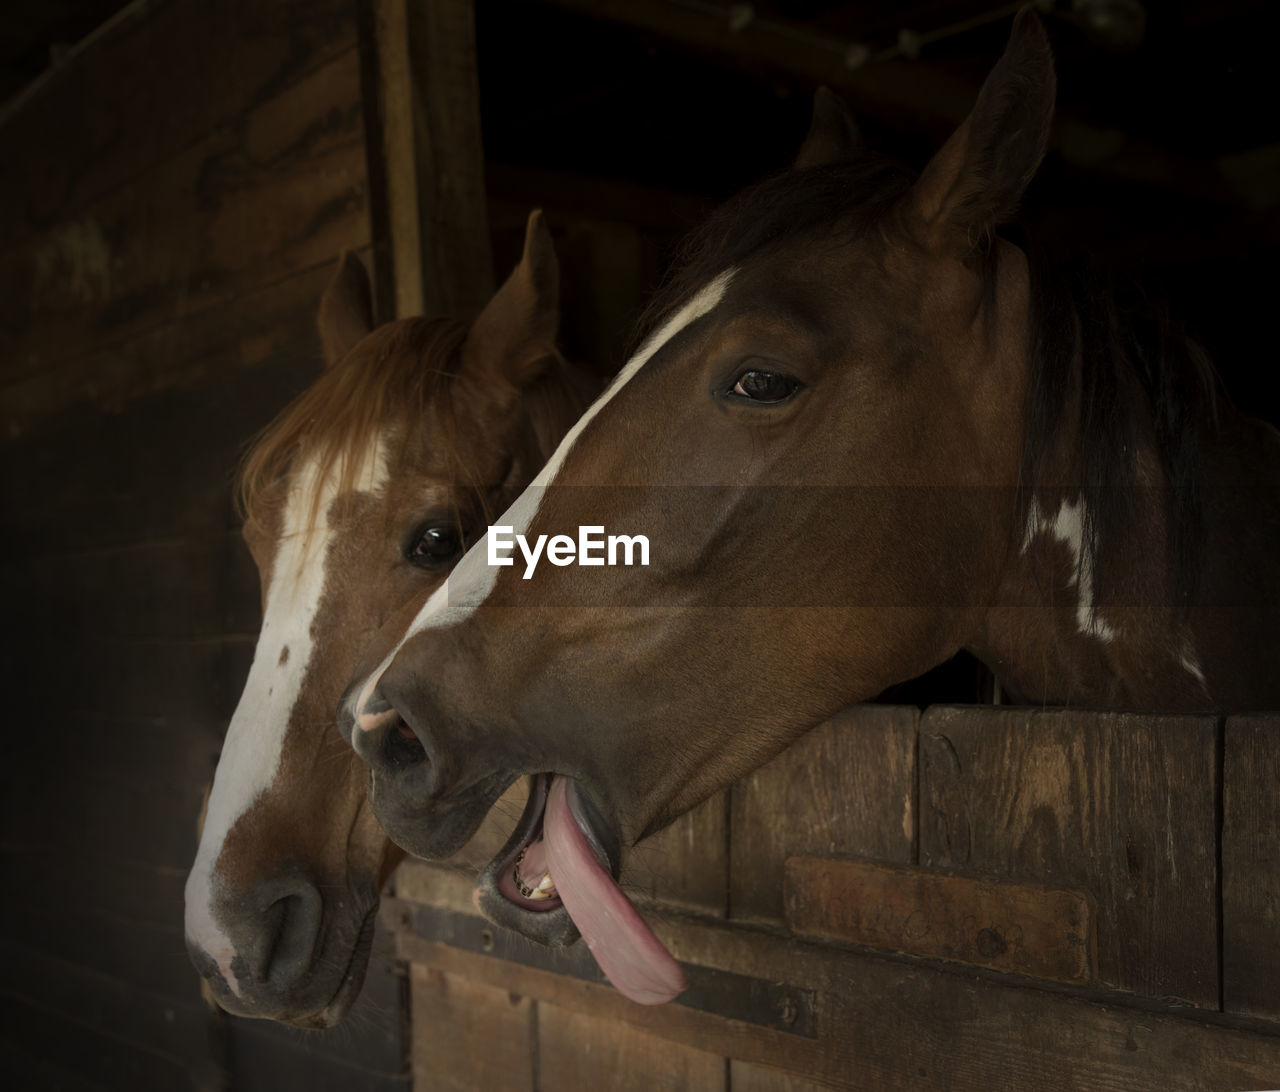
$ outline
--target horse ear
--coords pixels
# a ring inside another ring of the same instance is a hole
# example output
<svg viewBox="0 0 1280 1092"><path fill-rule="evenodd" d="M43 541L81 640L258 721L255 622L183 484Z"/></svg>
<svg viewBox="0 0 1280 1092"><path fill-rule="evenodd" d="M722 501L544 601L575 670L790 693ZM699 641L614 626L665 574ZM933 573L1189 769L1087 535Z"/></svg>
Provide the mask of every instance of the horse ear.
<svg viewBox="0 0 1280 1092"><path fill-rule="evenodd" d="M521 260L475 321L463 347L462 370L473 376L482 371L497 372L516 387L522 387L542 373L548 362L556 356L555 344L559 322L559 267L550 233L540 209L529 215Z"/></svg>
<svg viewBox="0 0 1280 1092"><path fill-rule="evenodd" d="M860 130L841 99L827 87L821 86L815 93L811 126L793 164L795 170L854 158L863 150Z"/></svg>
<svg viewBox="0 0 1280 1092"><path fill-rule="evenodd" d="M1029 6L1018 12L1006 50L983 85L972 112L926 167L910 196L915 221L923 221L925 239L936 248L953 248L957 242L966 250L1011 217L1045 153L1053 111L1056 85L1052 53L1043 25Z"/></svg>
<svg viewBox="0 0 1280 1092"><path fill-rule="evenodd" d="M372 330L372 293L368 274L362 262L352 253L344 251L339 260L339 267L323 293L318 314L318 324L326 365L331 366L343 357Z"/></svg>

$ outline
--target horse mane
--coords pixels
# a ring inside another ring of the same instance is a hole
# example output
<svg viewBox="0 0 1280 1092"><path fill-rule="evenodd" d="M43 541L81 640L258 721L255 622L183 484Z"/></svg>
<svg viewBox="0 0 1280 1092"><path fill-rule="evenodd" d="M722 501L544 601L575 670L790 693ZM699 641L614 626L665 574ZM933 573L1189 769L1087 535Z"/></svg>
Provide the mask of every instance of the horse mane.
<svg viewBox="0 0 1280 1092"><path fill-rule="evenodd" d="M237 493L240 514L249 524L261 524L281 498L273 488L294 466L314 459L318 483L334 475L338 495L356 488L362 456L380 437L400 446L386 452L393 466L407 455L407 447L425 434L451 467L456 481L481 487L464 457L453 398L461 375L460 358L469 324L448 318L416 319L387 324L370 333L359 348L328 367L259 434L242 462ZM585 375L556 356L536 382L521 392L521 406L533 443L547 458L568 426L585 407L592 395ZM322 489L314 492L308 526L315 526Z"/></svg>
<svg viewBox="0 0 1280 1092"><path fill-rule="evenodd" d="M1083 510L1081 566L1092 566L1100 590L1107 586L1106 553L1099 553L1099 544L1124 541L1133 520L1136 488L1132 456L1144 414L1150 425L1164 481L1169 570L1177 599L1189 610L1203 560L1202 438L1217 427L1217 375L1205 350L1191 338L1165 305L1131 282L1120 280L1084 259L1056 262L1040 247L1022 242L1031 273L1031 368L1022 459L1021 514L1025 517L1034 490L1051 476L1050 461L1069 421L1063 420L1062 405L1070 404L1073 385L1079 393L1080 415L1073 451ZM1136 399L1124 377L1136 377L1141 393Z"/></svg>
<svg viewBox="0 0 1280 1092"><path fill-rule="evenodd" d="M1134 514L1133 444L1144 412L1152 423L1161 467L1166 480L1171 572L1180 597L1189 604L1201 562L1202 500L1199 491L1202 431L1216 424L1216 377L1208 357L1161 307L1132 286L1123 285L1081 263L1059 264L1025 241L1016 226L999 237L1015 236L1028 258L1031 284L1029 366L1017 524L1024 527L1035 491L1052 477L1051 461L1068 426L1061 412L1077 382L1082 411L1074 448L1085 515L1079 565L1090 568L1101 591L1106 573L1099 570L1098 543L1123 541ZM666 317L714 277L781 242L809 237L850 242L894 210L917 176L890 158L862 153L859 158L777 173L735 196L687 239L667 278L642 316L632 348L633 353ZM973 258L984 280L985 306L994 306L997 244L994 236L978 241ZM1133 387L1122 379L1126 371L1138 379L1145 406L1128 396Z"/></svg>

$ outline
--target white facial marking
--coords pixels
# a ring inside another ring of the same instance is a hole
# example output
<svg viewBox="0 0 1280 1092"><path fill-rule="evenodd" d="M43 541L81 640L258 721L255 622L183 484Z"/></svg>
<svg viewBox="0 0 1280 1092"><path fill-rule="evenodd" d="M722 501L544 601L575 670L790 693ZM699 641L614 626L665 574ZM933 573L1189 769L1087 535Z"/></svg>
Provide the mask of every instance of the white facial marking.
<svg viewBox="0 0 1280 1092"><path fill-rule="evenodd" d="M187 937L215 960L228 987L239 996L240 989L230 965L237 951L216 919L213 902L218 885L217 864L227 832L271 785L279 768L287 728L313 653L312 625L325 587L326 561L333 535L327 512L338 491L336 468L321 483L315 463L307 463L296 473L287 502L282 535L278 541L261 629L248 678L227 732L213 782L197 855L185 887L185 928ZM388 472L385 444L380 436L362 456L355 478L357 490L373 492L383 488ZM319 526L308 525L314 511Z"/></svg>
<svg viewBox="0 0 1280 1092"><path fill-rule="evenodd" d="M1033 498L1029 510L1023 545L1024 553L1038 535L1047 533L1068 547L1072 555L1070 584L1078 584L1076 619L1081 634L1109 642L1115 639L1115 630L1095 611L1092 582L1092 558L1083 552L1084 507L1081 499L1063 502L1053 517L1046 517L1041 513L1037 500Z"/></svg>
<svg viewBox="0 0 1280 1092"><path fill-rule="evenodd" d="M554 481L571 449L586 427L662 347L684 329L719 305L736 271L730 269L716 277L665 322L661 327L624 366L606 390L587 410L560 443L545 467L497 521L517 536L526 532L537 513L545 488ZM489 531L471 547L443 584L428 599L395 647L361 687L349 713L357 719L367 703L379 679L408 640L422 630L452 625L468 617L491 592L501 568L487 564Z"/></svg>

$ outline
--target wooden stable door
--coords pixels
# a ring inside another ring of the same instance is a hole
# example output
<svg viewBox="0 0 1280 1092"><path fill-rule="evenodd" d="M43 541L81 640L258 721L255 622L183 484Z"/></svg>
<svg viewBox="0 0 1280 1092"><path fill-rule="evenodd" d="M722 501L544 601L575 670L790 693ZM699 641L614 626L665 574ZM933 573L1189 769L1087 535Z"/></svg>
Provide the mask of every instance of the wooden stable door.
<svg viewBox="0 0 1280 1092"><path fill-rule="evenodd" d="M623 882L687 972L691 989L675 1003L650 1009L629 1003L606 984L583 947L554 953L494 928L472 910L467 873L415 863L404 867L386 914L411 975L415 1088L557 1089L1058 1088L1259 1088L1280 1086L1280 798L1280 717L1144 716L976 707L916 709L866 706L849 710L634 852Z"/></svg>

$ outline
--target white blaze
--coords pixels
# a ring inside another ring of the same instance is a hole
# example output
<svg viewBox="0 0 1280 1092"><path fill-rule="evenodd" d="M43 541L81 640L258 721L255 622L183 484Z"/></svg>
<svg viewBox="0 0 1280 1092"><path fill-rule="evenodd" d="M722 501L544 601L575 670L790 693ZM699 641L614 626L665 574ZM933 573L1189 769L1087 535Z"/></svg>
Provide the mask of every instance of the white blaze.
<svg viewBox="0 0 1280 1092"><path fill-rule="evenodd" d="M554 481L574 444L588 425L662 347L685 328L712 310L722 299L735 273L730 269L716 277L666 321L662 326L624 366L606 390L586 411L560 443L548 462L534 480L495 523L516 536L524 534L536 516L545 488ZM473 545L442 586L430 596L395 647L361 687L349 712L356 719L367 703L379 679L408 640L425 629L449 626L467 618L491 592L501 569L488 564L488 530L485 536Z"/></svg>
<svg viewBox="0 0 1280 1092"><path fill-rule="evenodd" d="M314 651L312 627L324 590L328 549L333 537L327 510L337 495L336 469L321 482L315 462L308 462L295 474L285 511L283 531L277 545L260 634L246 684L226 734L207 807L199 848L185 887L185 926L187 937L215 959L228 986L238 994L240 990L230 966L236 950L215 918L212 904L218 883L216 869L225 837L235 823L273 783L279 768L287 729ZM379 438L363 456L355 480L360 490L377 491L385 482L387 470L384 446ZM314 511L319 526L309 525Z"/></svg>

